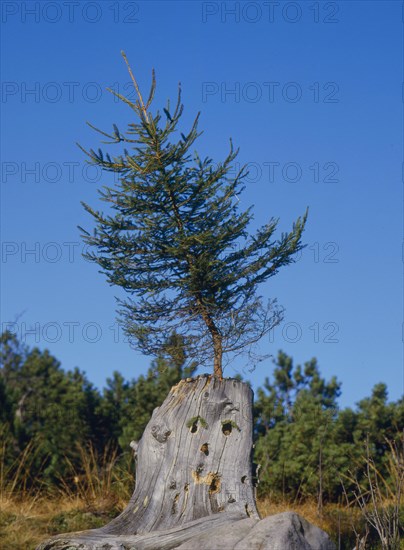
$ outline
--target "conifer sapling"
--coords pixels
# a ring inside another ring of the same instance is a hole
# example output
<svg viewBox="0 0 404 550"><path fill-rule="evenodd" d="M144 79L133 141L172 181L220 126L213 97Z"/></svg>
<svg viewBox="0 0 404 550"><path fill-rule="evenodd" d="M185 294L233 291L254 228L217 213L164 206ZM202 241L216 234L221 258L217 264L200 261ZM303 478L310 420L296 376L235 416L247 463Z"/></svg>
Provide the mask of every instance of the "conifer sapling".
<svg viewBox="0 0 404 550"><path fill-rule="evenodd" d="M294 261L296 253L302 248L301 239L307 216L307 212L295 222L291 231L273 238L279 220L272 218L253 235L248 234L247 229L252 217L251 207L240 212L238 195L243 191L247 169L234 173L233 162L238 153L230 141L230 151L222 163L214 164L211 158L201 158L192 149L198 137L198 114L190 130L185 133L177 131L183 112L180 86L176 104L172 109L170 103L160 112L151 110L156 84L154 70L149 98L145 102L124 52L123 55L137 95L135 102L110 90L131 108L135 120L129 123L126 132L121 132L114 123L111 134L92 127L108 139L105 143L121 146L117 154L82 150L89 156L91 163L118 174L119 182L112 187L105 186L99 191L102 200L110 206L111 214L105 214L83 204L94 219L95 228L92 234L83 230L83 239L91 248L85 257L98 264L110 284L123 287L129 298L119 300L119 315L130 342L145 354L158 355L165 346L170 334L181 334L189 358L203 364L213 360L214 375L222 378L223 355L251 351L259 339L282 320L283 310L273 298L265 302L257 293L258 286L278 272L279 268Z"/></svg>

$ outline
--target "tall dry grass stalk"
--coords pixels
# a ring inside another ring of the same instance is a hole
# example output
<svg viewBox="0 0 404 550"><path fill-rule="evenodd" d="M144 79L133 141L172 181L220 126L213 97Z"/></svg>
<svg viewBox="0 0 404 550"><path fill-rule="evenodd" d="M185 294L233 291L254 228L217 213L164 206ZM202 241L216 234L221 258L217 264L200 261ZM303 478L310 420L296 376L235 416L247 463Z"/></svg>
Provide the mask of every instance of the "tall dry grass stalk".
<svg viewBox="0 0 404 550"><path fill-rule="evenodd" d="M124 507L132 494L135 481L130 461L122 459L118 454L118 450L110 445L106 446L102 453L98 452L93 445L90 444L86 446L78 445L80 461L79 466L75 466L69 458L65 458L71 472L67 479L60 478L59 494L63 498L85 502L88 506L98 508L108 506Z"/></svg>
<svg viewBox="0 0 404 550"><path fill-rule="evenodd" d="M8 501L31 502L39 498L49 500L58 499L81 502L95 508L124 507L133 492L135 483L132 458L119 456L117 449L109 444L100 454L91 443L86 446L78 445L78 452L79 459L74 462L68 456L64 458L69 474L65 477L60 477L57 484L48 483L37 478L33 479L31 474L33 462L37 459L38 449L35 440L30 441L26 446L11 462L7 460L8 452L8 447L11 443L5 434L0 434L0 504L5 505Z"/></svg>
<svg viewBox="0 0 404 550"><path fill-rule="evenodd" d="M378 536L382 550L400 550L400 538L404 533L404 528L400 519L400 510L403 502L404 486L404 434L399 442L386 440L389 449L387 467L387 475L385 476L379 471L371 454L368 439L365 445L365 451L360 470L362 476L359 480L358 474L351 474L344 477L353 485L353 490L348 493L343 482L345 498L348 506L358 506L366 522L364 534L359 532L353 527L356 537L356 550L361 550L365 548L371 527L375 530Z"/></svg>
<svg viewBox="0 0 404 550"><path fill-rule="evenodd" d="M74 463L65 457L69 472L65 479L60 479L57 489L53 484L40 483L29 474L33 459L37 458L34 441L28 444L11 465L6 459L11 454L7 452L8 441L3 438L0 443L0 550L32 550L43 540L62 532L81 530L98 527L106 523L124 508L134 488L133 459L118 456L117 450L109 446L101 454L91 445L79 447L79 459Z"/></svg>
<svg viewBox="0 0 404 550"><path fill-rule="evenodd" d="M37 456L36 446L34 440L30 441L23 450L19 452L15 459L10 463L6 460L7 454L7 447L11 444L5 433L2 433L0 443L0 502L4 502L8 500L17 498L23 499L29 496L32 499L35 494L40 493L43 483L33 483L31 472L31 467Z"/></svg>

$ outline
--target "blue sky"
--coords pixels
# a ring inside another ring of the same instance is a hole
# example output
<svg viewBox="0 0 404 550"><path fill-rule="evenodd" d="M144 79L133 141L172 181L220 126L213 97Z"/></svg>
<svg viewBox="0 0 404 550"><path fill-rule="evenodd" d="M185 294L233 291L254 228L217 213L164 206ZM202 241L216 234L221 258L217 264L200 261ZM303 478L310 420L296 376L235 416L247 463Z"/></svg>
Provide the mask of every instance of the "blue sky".
<svg viewBox="0 0 404 550"><path fill-rule="evenodd" d="M276 297L286 310L284 322L260 344L262 352L275 354L281 348L301 363L315 356L326 379L335 374L342 383L341 405L355 405L379 380L387 383L390 399L397 400L403 393L403 284L402 101L403 43L402 2L299 2L104 2L2 2L2 42L1 327L16 321L15 329L26 344L49 348L67 370L79 366L100 387L116 368L129 378L144 373L152 360L130 349L115 324L115 297L120 291L109 287L95 266L82 259L78 224L91 230L91 220L83 211L80 200L98 207L97 188L109 180L85 165L83 155L74 143L98 148L100 137L84 124L87 120L104 129L131 122L131 111L104 90L109 86L123 93L132 93L120 50L125 50L142 89L148 89L152 66L157 74L156 108L176 97L177 83L182 81L185 129L199 110L203 132L196 150L219 161L227 153L229 136L240 149L239 163L250 163L250 174L240 207L255 205L254 228L272 216L280 218L279 231L290 229L292 223L309 205L310 213L304 240L307 246L297 264L287 267L260 289L264 297ZM270 359L246 375L256 388L274 370ZM243 362L237 361L225 374L243 373Z"/></svg>

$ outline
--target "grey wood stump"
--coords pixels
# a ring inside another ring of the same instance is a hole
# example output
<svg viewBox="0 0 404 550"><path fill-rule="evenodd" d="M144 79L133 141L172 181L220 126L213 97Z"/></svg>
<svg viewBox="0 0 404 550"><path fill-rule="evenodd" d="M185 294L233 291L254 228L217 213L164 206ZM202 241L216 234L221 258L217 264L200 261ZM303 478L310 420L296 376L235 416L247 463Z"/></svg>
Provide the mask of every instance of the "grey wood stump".
<svg viewBox="0 0 404 550"><path fill-rule="evenodd" d="M252 391L248 384L232 379L219 379L212 376L200 376L196 378L183 380L173 387L163 404L155 410L136 449L137 458L135 491L126 509L116 518L102 528L57 536L38 546L38 550L123 550L198 549L299 550L335 550L335 546L324 532L294 513L288 512L260 519L256 506L252 467Z"/></svg>

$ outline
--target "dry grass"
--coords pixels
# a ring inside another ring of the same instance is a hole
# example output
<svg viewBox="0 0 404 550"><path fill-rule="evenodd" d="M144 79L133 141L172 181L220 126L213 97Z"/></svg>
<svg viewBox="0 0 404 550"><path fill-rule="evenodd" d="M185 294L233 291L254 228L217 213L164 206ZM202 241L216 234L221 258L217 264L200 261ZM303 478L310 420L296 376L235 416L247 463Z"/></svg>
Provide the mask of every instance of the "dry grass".
<svg viewBox="0 0 404 550"><path fill-rule="evenodd" d="M130 464L123 466L116 453L108 449L100 455L92 448L80 448L81 466L78 471L71 465L69 479L60 481L58 492L46 493L45 488L38 485L36 493L27 489L28 483L30 449L27 449L11 468L6 470L0 459L0 550L33 550L41 542L57 534L99 527L107 523L124 509L134 488L134 479ZM355 546L357 538L355 533L362 534L366 532L366 522L359 506L330 504L324 506L319 516L317 502L313 500L303 503L276 502L267 498L261 498L258 502L258 508L262 517L286 511L294 511L327 532L336 544L338 550L352 550ZM377 538L374 534L369 534L366 549L376 550L380 548ZM382 506L386 506L389 502L383 501ZM400 513L404 516L404 511L401 507Z"/></svg>
<svg viewBox="0 0 404 550"><path fill-rule="evenodd" d="M130 468L130 463L123 465L118 459L116 451L107 448L100 456L93 447L79 448L81 463L80 471L66 458L66 462L70 465L70 474L67 480L59 479L59 487L51 492L45 487L38 484L33 485L29 475L29 459L32 455L29 445L10 467L4 467L5 446L2 447L0 460L0 550L32 550L42 541L56 534L99 527L107 523L124 508L131 494L134 483L134 478Z"/></svg>
<svg viewBox="0 0 404 550"><path fill-rule="evenodd" d="M315 501L302 504L295 504L287 502L271 502L270 499L263 499L258 501L258 509L261 517L264 517L287 511L292 511L297 513L303 517L308 521L326 531L329 531L329 514L334 515L338 515L338 506L334 505L330 505L329 507L325 507L322 517L319 516L317 510L317 504ZM344 508L339 511L343 513Z"/></svg>
<svg viewBox="0 0 404 550"><path fill-rule="evenodd" d="M105 524L120 512L114 501L108 504L104 501L101 507L93 506L89 507L87 503L78 499L51 499L26 497L22 500L10 499L0 501L0 537L2 550L32 550L42 541L56 534L99 527Z"/></svg>
<svg viewBox="0 0 404 550"><path fill-rule="evenodd" d="M78 498L67 497L59 499L27 497L22 500L10 499L0 501L0 539L2 543L1 550L33 550L37 544L55 534L98 527L108 522L123 509L125 503L121 502L117 505L116 495L112 495L110 500L105 498L100 502L95 501L91 504L86 500ZM346 508L326 505L322 519L317 514L316 502L297 505L290 505L286 503L273 503L266 499L258 502L259 511L262 517L290 510L297 512L311 522L328 532L338 544L338 530L345 541L354 540L353 533L349 534L352 511L347 512ZM344 544L341 548L353 548ZM358 521L361 515L358 511Z"/></svg>
<svg viewBox="0 0 404 550"><path fill-rule="evenodd" d="M2 550L32 550L42 541L57 534L99 527L107 523L125 507L126 502L112 494L110 499L104 497L101 501L95 501L91 503L78 497L66 496L62 498L36 498L32 496L27 496L23 499L11 498L0 500L0 537ZM358 531L365 529L360 510L353 510L344 506L332 505L326 505L321 518L317 512L317 503L313 501L302 504L277 503L271 502L267 499L263 499L258 502L259 511L262 517L287 511L294 511L324 530L330 535L340 550L352 550L355 545L355 535L352 529L352 521ZM374 550L378 548L376 538L367 548Z"/></svg>

